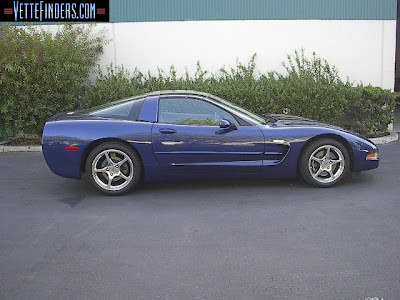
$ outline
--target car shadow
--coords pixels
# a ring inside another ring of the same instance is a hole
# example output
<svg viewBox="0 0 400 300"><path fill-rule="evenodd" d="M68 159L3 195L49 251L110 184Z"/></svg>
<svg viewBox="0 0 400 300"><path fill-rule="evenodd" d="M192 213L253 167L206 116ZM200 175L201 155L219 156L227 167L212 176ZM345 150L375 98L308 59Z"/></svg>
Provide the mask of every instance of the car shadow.
<svg viewBox="0 0 400 300"><path fill-rule="evenodd" d="M135 193L142 193L159 191L160 192L171 190L192 191L208 189L208 190L219 189L242 188L268 188L272 187L277 188L294 187L292 186L301 187L305 185L303 183L295 179L287 179L283 180L271 179L267 180L259 179L236 179L232 180L205 180L193 181L171 182L159 182L155 183L143 184Z"/></svg>
<svg viewBox="0 0 400 300"><path fill-rule="evenodd" d="M57 200L74 208L87 201L94 205L102 204L107 205L125 205L129 203L133 205L144 205L155 204L160 207L174 205L196 205L203 203L223 204L228 203L255 203L268 201L281 204L290 203L294 201L331 201L337 197L337 191L345 195L360 189L376 184L376 177L367 173L361 174L359 178L349 178L337 186L330 188L317 188L309 185L297 179L270 179L266 180L260 179L210 180L175 182L164 182L143 184L133 191L125 195L119 196L110 196L101 194L85 180L64 180L63 184L57 187Z"/></svg>

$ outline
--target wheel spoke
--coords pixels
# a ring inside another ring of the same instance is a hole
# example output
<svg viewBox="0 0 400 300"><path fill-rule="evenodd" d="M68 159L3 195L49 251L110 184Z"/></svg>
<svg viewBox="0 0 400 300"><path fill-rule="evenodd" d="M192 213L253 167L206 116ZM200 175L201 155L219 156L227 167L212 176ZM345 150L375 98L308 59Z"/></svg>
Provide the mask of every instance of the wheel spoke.
<svg viewBox="0 0 400 300"><path fill-rule="evenodd" d="M323 171L320 167L318 170L314 175L315 176L319 176Z"/></svg>
<svg viewBox="0 0 400 300"><path fill-rule="evenodd" d="M113 179L110 175L109 177L107 187L110 188L111 188L111 184Z"/></svg>
<svg viewBox="0 0 400 300"><path fill-rule="evenodd" d="M317 162L317 163L321 164L322 160L322 159L315 156L311 156L310 159Z"/></svg>
<svg viewBox="0 0 400 300"><path fill-rule="evenodd" d="M325 157L329 159L330 159L330 155L331 147L329 146L326 147L326 152Z"/></svg>
<svg viewBox="0 0 400 300"><path fill-rule="evenodd" d="M105 152L105 156L107 160L108 163L110 164L114 163L111 159L109 155L109 152Z"/></svg>
<svg viewBox="0 0 400 300"><path fill-rule="evenodd" d="M123 179L127 181L129 180L129 177L122 173L121 172L119 176Z"/></svg>
<svg viewBox="0 0 400 300"><path fill-rule="evenodd" d="M107 172L107 167L106 167L99 169L95 168L93 171L97 173L103 173Z"/></svg>
<svg viewBox="0 0 400 300"><path fill-rule="evenodd" d="M332 178L334 177L334 175L332 170L328 170L330 171L326 171L329 173L331 179Z"/></svg>
<svg viewBox="0 0 400 300"><path fill-rule="evenodd" d="M339 158L340 159L332 160L331 161L332 165L335 165L339 163L343 162L343 159Z"/></svg>
<svg viewBox="0 0 400 300"><path fill-rule="evenodd" d="M125 156L124 159L121 160L121 161L117 163L118 167L119 167L127 161L128 161L128 157Z"/></svg>

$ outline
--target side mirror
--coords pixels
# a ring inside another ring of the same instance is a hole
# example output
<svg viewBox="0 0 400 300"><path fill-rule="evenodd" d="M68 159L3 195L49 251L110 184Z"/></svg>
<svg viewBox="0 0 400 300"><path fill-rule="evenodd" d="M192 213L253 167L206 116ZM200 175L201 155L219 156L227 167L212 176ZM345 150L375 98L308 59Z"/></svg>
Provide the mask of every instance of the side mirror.
<svg viewBox="0 0 400 300"><path fill-rule="evenodd" d="M233 123L230 121L226 119L221 119L219 123L219 127L222 129L224 129L237 130L237 126Z"/></svg>

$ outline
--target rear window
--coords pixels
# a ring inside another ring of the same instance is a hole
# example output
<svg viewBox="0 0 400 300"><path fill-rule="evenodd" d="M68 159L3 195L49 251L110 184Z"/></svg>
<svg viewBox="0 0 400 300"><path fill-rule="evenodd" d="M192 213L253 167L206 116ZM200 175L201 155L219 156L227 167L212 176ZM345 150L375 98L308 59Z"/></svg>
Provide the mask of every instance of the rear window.
<svg viewBox="0 0 400 300"><path fill-rule="evenodd" d="M100 117L121 119L136 120L139 113L144 100L144 98L137 98L133 99L129 99L121 100L115 102L107 103L107 104L90 109L84 111L83 113L88 115Z"/></svg>

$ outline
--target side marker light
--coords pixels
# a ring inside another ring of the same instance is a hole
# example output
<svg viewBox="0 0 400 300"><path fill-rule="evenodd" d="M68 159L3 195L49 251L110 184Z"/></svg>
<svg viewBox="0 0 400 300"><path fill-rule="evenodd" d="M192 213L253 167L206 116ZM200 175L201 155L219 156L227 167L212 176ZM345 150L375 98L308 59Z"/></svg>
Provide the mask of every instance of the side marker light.
<svg viewBox="0 0 400 300"><path fill-rule="evenodd" d="M79 147L77 146L67 146L66 145L65 150L70 151L74 152L72 151L78 151L79 149Z"/></svg>
<svg viewBox="0 0 400 300"><path fill-rule="evenodd" d="M376 153L371 153L366 156L366 160L378 160L378 154Z"/></svg>

